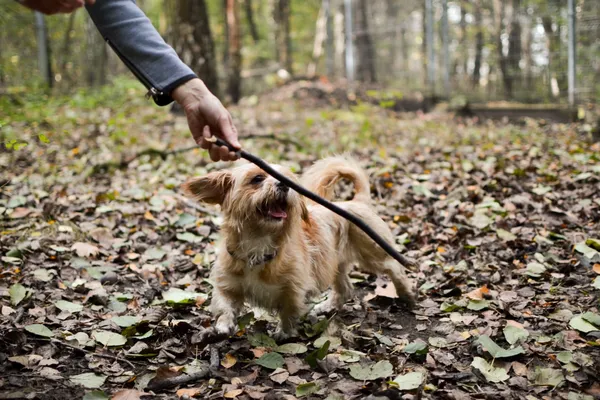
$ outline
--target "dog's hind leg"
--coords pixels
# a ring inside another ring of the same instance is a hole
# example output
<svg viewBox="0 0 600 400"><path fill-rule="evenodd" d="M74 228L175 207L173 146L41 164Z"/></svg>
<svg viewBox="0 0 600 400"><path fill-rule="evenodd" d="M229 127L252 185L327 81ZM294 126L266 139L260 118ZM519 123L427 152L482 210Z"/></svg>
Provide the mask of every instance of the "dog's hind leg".
<svg viewBox="0 0 600 400"><path fill-rule="evenodd" d="M353 287L349 277L350 263L340 263L338 267L337 273L334 281L331 295L324 301L318 304L313 308L312 313L317 315L329 312L334 309L340 309L351 296Z"/></svg>

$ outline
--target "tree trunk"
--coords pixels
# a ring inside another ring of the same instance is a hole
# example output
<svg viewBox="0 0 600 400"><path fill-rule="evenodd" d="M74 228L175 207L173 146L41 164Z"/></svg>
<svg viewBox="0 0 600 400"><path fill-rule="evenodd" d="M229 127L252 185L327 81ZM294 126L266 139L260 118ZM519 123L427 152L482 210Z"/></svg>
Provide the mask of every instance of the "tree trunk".
<svg viewBox="0 0 600 400"><path fill-rule="evenodd" d="M509 70L510 70L507 58L503 53L502 32L504 28L503 22L505 15L505 2L501 0L493 0L494 12L494 32L497 50L499 67L501 72L505 95L508 99L512 97L512 81Z"/></svg>
<svg viewBox="0 0 600 400"><path fill-rule="evenodd" d="M335 68L334 75L339 76L343 75L344 58L345 48L344 21L343 2L337 2L335 7L331 7L335 10L333 20L334 51L334 64Z"/></svg>
<svg viewBox="0 0 600 400"><path fill-rule="evenodd" d="M389 73L392 77L398 68L398 61L397 50L400 44L399 38L400 30L403 29L403 23L399 23L399 17L398 13L399 5L396 0L387 0L386 8L387 20L387 24L390 26L394 26L395 28L391 38L390 54L389 69Z"/></svg>
<svg viewBox="0 0 600 400"><path fill-rule="evenodd" d="M54 81L53 77L51 61L51 53L47 27L44 15L36 11L35 15L36 19L36 23L38 46L38 58L40 71L45 82L48 88L51 89Z"/></svg>
<svg viewBox="0 0 600 400"><path fill-rule="evenodd" d="M474 65L472 79L474 86L479 86L481 75L481 69L483 49L483 34L482 19L481 0L475 0L474 5L475 8L474 13L474 20L476 33L475 37L476 39L476 43Z"/></svg>
<svg viewBox="0 0 600 400"><path fill-rule="evenodd" d="M520 0L512 0L511 3L512 8L511 13L511 18L509 35L508 52L507 56L508 60L508 64L510 71L509 73L511 81L511 87L518 87L519 85L521 75L520 70L520 63L522 56L521 25L518 16L518 10L520 6Z"/></svg>
<svg viewBox="0 0 600 400"><path fill-rule="evenodd" d="M106 78L108 54L106 47L107 45L90 18L86 18L85 26L86 40L86 44L85 55L86 59L85 68L85 78L88 86L99 86L106 83Z"/></svg>
<svg viewBox="0 0 600 400"><path fill-rule="evenodd" d="M468 50L467 25L466 17L467 13L466 6L466 1L462 0L460 4L460 13L461 17L460 22L460 48L461 54L460 58L462 59L461 71L462 79L467 80L468 72Z"/></svg>
<svg viewBox="0 0 600 400"><path fill-rule="evenodd" d="M66 82L73 82L70 76L66 71L71 52L71 41L73 34L75 17L77 13L77 11L70 13L69 19L64 37L62 49L60 55L62 59L61 62L59 72L62 76L62 80Z"/></svg>
<svg viewBox="0 0 600 400"><path fill-rule="evenodd" d="M281 66L286 69L289 74L293 76L292 60L292 56L290 16L290 0L276 0L275 4L274 17L276 24L276 57Z"/></svg>
<svg viewBox="0 0 600 400"><path fill-rule="evenodd" d="M228 93L233 103L237 103L241 96L241 49L239 15L239 5L238 0L227 0L227 24L229 32L229 53L228 86Z"/></svg>
<svg viewBox="0 0 600 400"><path fill-rule="evenodd" d="M223 67L225 71L229 71L229 54L230 50L229 48L230 36L228 20L228 0L222 0L222 11L224 31L223 46Z"/></svg>
<svg viewBox="0 0 600 400"><path fill-rule="evenodd" d="M358 5L359 5L357 15L357 25L358 31L356 35L356 40L358 52L358 79L367 82L376 82L375 56L374 47L369 30L367 6L367 0L359 0Z"/></svg>
<svg viewBox="0 0 600 400"><path fill-rule="evenodd" d="M257 43L260 39L256 25L254 20L254 16L253 5L252 0L245 0L244 2L246 18L249 26L250 33L254 43Z"/></svg>
<svg viewBox="0 0 600 400"><path fill-rule="evenodd" d="M315 37L314 41L312 59L307 68L307 75L310 77L314 77L316 73L317 66L320 58L323 53L324 42L326 37L326 22L325 3L320 8L316 23L315 32Z"/></svg>
<svg viewBox="0 0 600 400"><path fill-rule="evenodd" d="M215 48L210 26L205 0L179 0L169 4L170 24L169 41L182 60L201 78L212 93L218 96L220 95L216 65Z"/></svg>
<svg viewBox="0 0 600 400"><path fill-rule="evenodd" d="M555 89L559 86L555 83L557 82L556 77L553 73L554 61L554 54L558 54L560 46L560 37L558 33L553 29L552 17L548 15L542 17L542 24L546 36L546 40L548 51L548 89L551 96L556 97L560 94Z"/></svg>

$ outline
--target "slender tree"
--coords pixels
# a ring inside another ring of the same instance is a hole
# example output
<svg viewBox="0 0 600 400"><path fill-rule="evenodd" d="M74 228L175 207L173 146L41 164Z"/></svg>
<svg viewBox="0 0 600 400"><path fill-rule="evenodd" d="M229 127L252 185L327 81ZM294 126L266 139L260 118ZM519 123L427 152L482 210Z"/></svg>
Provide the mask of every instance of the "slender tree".
<svg viewBox="0 0 600 400"><path fill-rule="evenodd" d="M254 15L253 4L252 0L244 0L244 5L246 18L249 28L250 34L255 44L260 40L260 38L257 27L254 19Z"/></svg>
<svg viewBox="0 0 600 400"><path fill-rule="evenodd" d="M483 51L483 44L484 42L483 37L482 14L482 9L481 0L474 0L474 12L475 36L475 55L473 72L472 77L473 85L478 86L480 81L481 75L481 70Z"/></svg>
<svg viewBox="0 0 600 400"><path fill-rule="evenodd" d="M167 35L169 41L179 55L205 83L212 93L220 95L216 65L215 48L210 26L205 0L179 0L171 2L165 2L170 21L170 30Z"/></svg>
<svg viewBox="0 0 600 400"><path fill-rule="evenodd" d="M376 82L375 53L374 46L369 29L369 19L367 7L368 0L359 0L358 5L359 7L356 18L358 30L356 41L358 52L358 78L363 81L370 82Z"/></svg>
<svg viewBox="0 0 600 400"><path fill-rule="evenodd" d="M276 31L275 35L276 41L276 57L281 66L286 69L288 73L293 74L292 59L292 55L290 15L290 0L275 0L274 18L276 23Z"/></svg>
<svg viewBox="0 0 600 400"><path fill-rule="evenodd" d="M229 50L228 87L227 91L233 103L237 103L241 96L241 45L239 19L239 11L238 0L227 0L227 23L229 34L229 42L228 46Z"/></svg>

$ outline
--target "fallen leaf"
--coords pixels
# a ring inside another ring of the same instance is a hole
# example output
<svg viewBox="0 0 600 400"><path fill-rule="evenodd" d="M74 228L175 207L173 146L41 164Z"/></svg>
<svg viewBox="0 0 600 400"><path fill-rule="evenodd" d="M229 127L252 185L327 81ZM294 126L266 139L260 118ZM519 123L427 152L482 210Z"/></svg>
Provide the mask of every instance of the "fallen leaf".
<svg viewBox="0 0 600 400"><path fill-rule="evenodd" d="M133 389L126 389L116 392L111 398L111 400L139 400L144 396L148 396L152 394Z"/></svg>
<svg viewBox="0 0 600 400"><path fill-rule="evenodd" d="M197 396L199 394L203 393L205 389L202 387L198 388L186 388L180 389L176 391L176 395L180 398L184 396L188 396L190 398Z"/></svg>
<svg viewBox="0 0 600 400"><path fill-rule="evenodd" d="M226 398L235 398L244 392L244 390L242 389L235 389L228 392L224 393L223 397Z"/></svg>
<svg viewBox="0 0 600 400"><path fill-rule="evenodd" d="M86 388L93 389L101 387L104 383L107 377L104 375L99 375L91 372L89 373L84 373L72 376L68 379L72 382L78 385L82 386Z"/></svg>
<svg viewBox="0 0 600 400"><path fill-rule="evenodd" d="M269 369L277 370L275 369L280 368L284 365L284 359L279 353L275 352L270 352L272 353L267 353L260 357L259 359L255 360L255 363Z"/></svg>
<svg viewBox="0 0 600 400"><path fill-rule="evenodd" d="M491 365L484 359L476 356L471 364L471 366L479 371L485 378L489 382L497 383L502 382L509 379L509 376L505 369L495 367Z"/></svg>
<svg viewBox="0 0 600 400"><path fill-rule="evenodd" d="M394 380L390 382L400 390L405 390L410 391L419 388L423 383L425 375L421 372L411 372L406 374L397 376Z"/></svg>
<svg viewBox="0 0 600 400"><path fill-rule="evenodd" d="M53 337L54 333L48 328L44 325L42 324L33 324L25 326L25 330L36 335L46 337Z"/></svg>
<svg viewBox="0 0 600 400"><path fill-rule="evenodd" d="M71 248L72 251L75 251L78 256L84 258L94 257L98 254L99 250L99 248L89 243L79 242L75 242Z"/></svg>
<svg viewBox="0 0 600 400"><path fill-rule="evenodd" d="M288 378L290 375L288 371L284 369L280 368L277 368L274 372L269 375L270 379L275 382L281 384L285 382Z"/></svg>
<svg viewBox="0 0 600 400"><path fill-rule="evenodd" d="M365 366L355 364L350 367L350 376L357 380L374 380L387 377L393 374L393 367L391 363L385 359L374 364Z"/></svg>
<svg viewBox="0 0 600 400"><path fill-rule="evenodd" d="M221 365L225 368L228 369L232 367L237 363L237 359L232 354L228 353L227 353L221 361Z"/></svg>
<svg viewBox="0 0 600 400"><path fill-rule="evenodd" d="M483 296L489 293L489 288L488 290L487 285L485 285L481 287L473 290L472 291L467 293L466 296L467 297L472 300L481 300L485 297Z"/></svg>

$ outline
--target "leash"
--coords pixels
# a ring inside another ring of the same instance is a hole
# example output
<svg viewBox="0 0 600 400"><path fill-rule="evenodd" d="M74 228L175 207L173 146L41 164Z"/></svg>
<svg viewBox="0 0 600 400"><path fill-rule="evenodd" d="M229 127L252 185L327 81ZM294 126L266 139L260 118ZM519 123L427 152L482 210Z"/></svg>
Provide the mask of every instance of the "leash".
<svg viewBox="0 0 600 400"><path fill-rule="evenodd" d="M276 179L292 189L326 208L351 222L365 233L393 258L405 267L415 265L414 261L404 256L395 250L394 247L385 240L360 218L353 214L328 201L305 188L272 168L267 162L256 156L243 150L238 150L234 148L228 143L221 139L214 136L212 141L219 146L224 146L236 153L242 158L254 164Z"/></svg>

